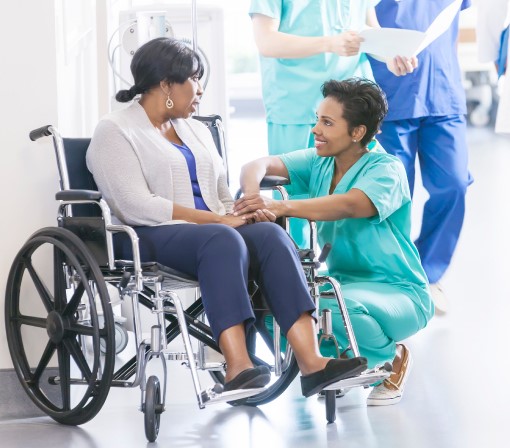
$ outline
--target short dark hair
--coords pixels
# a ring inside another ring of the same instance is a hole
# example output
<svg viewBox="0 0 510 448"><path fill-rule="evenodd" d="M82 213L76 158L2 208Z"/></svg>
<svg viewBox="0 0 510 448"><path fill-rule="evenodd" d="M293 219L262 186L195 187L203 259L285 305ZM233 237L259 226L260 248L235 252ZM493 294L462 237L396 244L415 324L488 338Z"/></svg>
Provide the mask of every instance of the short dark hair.
<svg viewBox="0 0 510 448"><path fill-rule="evenodd" d="M163 81L182 84L189 78L196 76L200 79L204 73L204 66L198 54L183 42L173 38L161 37L149 41L140 47L135 53L131 62L130 68L134 79L134 86L128 90L121 90L115 95L118 102L127 102L133 99L137 94L146 92Z"/></svg>
<svg viewBox="0 0 510 448"><path fill-rule="evenodd" d="M343 81L331 80L324 83L321 90L324 98L329 97L336 99L343 107L343 117L347 122L350 135L357 126L364 125L367 129L366 133L360 142L362 146L366 146L374 137L378 131L381 123L388 111L388 107L385 94L376 83L366 79L360 78L351 78Z"/></svg>

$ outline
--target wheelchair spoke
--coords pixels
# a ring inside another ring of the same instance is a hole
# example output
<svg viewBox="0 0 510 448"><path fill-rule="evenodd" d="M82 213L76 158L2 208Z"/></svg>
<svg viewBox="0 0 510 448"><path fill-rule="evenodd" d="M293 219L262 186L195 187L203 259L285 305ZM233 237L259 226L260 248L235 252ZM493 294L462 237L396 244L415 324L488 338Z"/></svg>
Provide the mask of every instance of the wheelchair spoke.
<svg viewBox="0 0 510 448"><path fill-rule="evenodd" d="M54 299L50 292L46 286L40 278L32 264L31 260L25 258L24 262L27 269L34 284L45 307L47 312L51 312L54 308Z"/></svg>
<svg viewBox="0 0 510 448"><path fill-rule="evenodd" d="M65 308L67 304L66 291L66 281L63 269L64 269L63 258L64 260L64 256L59 248L55 247L53 259L54 259L54 288L55 306L55 310L62 312Z"/></svg>
<svg viewBox="0 0 510 448"><path fill-rule="evenodd" d="M60 343L57 349L59 362L59 379L61 391L62 409L65 411L69 410L71 405L70 386L70 356L68 352L63 343Z"/></svg>
<svg viewBox="0 0 510 448"><path fill-rule="evenodd" d="M48 364L56 350L56 345L50 340L49 340L37 367L32 376L32 381L35 385L38 383L42 374L48 365Z"/></svg>
<svg viewBox="0 0 510 448"><path fill-rule="evenodd" d="M68 329L68 331L70 331L78 335L88 336L92 336L91 337L95 335L95 329L91 326L83 325L75 323L72 323ZM106 335L102 334L102 333L101 329L99 333L101 337Z"/></svg>
<svg viewBox="0 0 510 448"><path fill-rule="evenodd" d="M26 325L34 327L45 328L46 328L47 324L47 319L38 317L21 315L19 317L14 320L17 320L20 325Z"/></svg>
<svg viewBox="0 0 510 448"><path fill-rule="evenodd" d="M65 338L64 343L66 348L73 358L81 372L86 381L90 382L91 377L92 373L88 364L84 356L82 349L75 338Z"/></svg>
<svg viewBox="0 0 510 448"><path fill-rule="evenodd" d="M84 282L80 282L73 295L69 301L63 312L64 317L65 316L69 316L73 314L77 311L78 306L81 302L82 297L85 289L83 283Z"/></svg>

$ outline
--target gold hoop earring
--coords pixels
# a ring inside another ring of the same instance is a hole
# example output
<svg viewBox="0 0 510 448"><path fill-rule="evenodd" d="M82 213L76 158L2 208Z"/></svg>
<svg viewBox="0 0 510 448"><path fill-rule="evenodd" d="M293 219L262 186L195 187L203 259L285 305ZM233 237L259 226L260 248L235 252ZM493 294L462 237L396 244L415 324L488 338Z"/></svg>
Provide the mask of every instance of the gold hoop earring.
<svg viewBox="0 0 510 448"><path fill-rule="evenodd" d="M169 95L168 96L166 102L166 106L168 109L172 109L174 107L174 103L171 99Z"/></svg>

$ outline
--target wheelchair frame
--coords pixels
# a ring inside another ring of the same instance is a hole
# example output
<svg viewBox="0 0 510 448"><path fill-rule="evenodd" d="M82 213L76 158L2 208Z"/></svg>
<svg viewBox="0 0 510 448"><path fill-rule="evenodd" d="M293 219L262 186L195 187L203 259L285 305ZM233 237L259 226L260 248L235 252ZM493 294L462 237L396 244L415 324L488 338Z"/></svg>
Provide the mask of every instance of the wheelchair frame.
<svg viewBox="0 0 510 448"><path fill-rule="evenodd" d="M41 229L33 234L21 249L13 262L7 283L5 316L9 349L20 382L32 401L49 416L62 424L79 425L93 418L105 403L110 387L141 387L141 409L144 414L145 432L149 441L155 441L158 435L161 413L165 410L167 375L166 360L182 360L190 369L198 405L201 409L212 403L227 401L231 404L259 405L273 400L285 390L298 373L297 363L289 346L281 349L280 328L273 317L273 333L266 328L265 319L268 314L259 291L255 288L252 295L256 317L254 329L247 335L247 345L254 365L264 364L270 367L275 378L273 383L264 388L223 392L224 362L207 363L205 347L221 353L204 318L203 304L199 298L185 310L176 290L199 287L196 279L154 262L141 263L137 235L131 226L112 224L110 209L97 190L75 189L69 177L64 141L53 126L45 126L30 132L30 139L36 140L44 136L53 136L60 180L60 191L55 195L59 203L57 218L58 227ZM360 355L339 284L333 277L318 275L317 270L327 254L317 257L316 223L310 222L312 248L299 253L313 298L318 306L320 284L330 283L342 314L349 342L343 353L351 350L354 357ZM136 355L114 372L115 356L114 320L107 283L118 289L122 300L129 298L132 307ZM362 385L366 387L389 376L387 366L363 372L360 376L344 380L326 387L326 417L330 423L336 419L335 390ZM33 266L34 256L45 244L51 248L53 255L53 294ZM46 330L49 339L34 368L23 333L25 327ZM133 261L116 260L113 251L113 236L114 232L125 232L131 240ZM22 292L24 278L30 279L44 306L40 317L23 310L30 301ZM225 156L222 123L218 116L200 118L212 132L221 155ZM148 338L143 338L140 314L140 304L157 316ZM146 380L146 366L153 357L161 359L164 379L162 391L158 376L152 375ZM276 189L286 198L285 178L266 178L260 186L265 189ZM334 338L326 309L319 320L323 338ZM217 384L203 390L198 376L198 369L208 371ZM268 345L274 359L267 361L257 356L257 343ZM185 352L171 352L167 345L181 333ZM95 207L96 212L83 214L79 207ZM50 364L56 354L58 366L55 376ZM191 336L198 341L197 355L193 350Z"/></svg>

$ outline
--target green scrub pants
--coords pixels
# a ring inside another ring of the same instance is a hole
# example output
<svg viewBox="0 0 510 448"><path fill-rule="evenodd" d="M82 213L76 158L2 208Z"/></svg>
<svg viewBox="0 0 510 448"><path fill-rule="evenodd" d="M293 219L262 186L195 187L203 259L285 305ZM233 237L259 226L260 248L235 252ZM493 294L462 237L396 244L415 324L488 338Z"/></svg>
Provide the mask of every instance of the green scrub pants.
<svg viewBox="0 0 510 448"><path fill-rule="evenodd" d="M306 149L310 148L314 146L314 137L311 131L313 124L295 125L284 125L268 123L268 149L270 155L279 155L297 150ZM309 226L307 220L292 217L289 221L290 229L289 233L297 245L301 248L309 248ZM296 195L290 197L293 199L305 199L309 197L308 195ZM281 199L280 195L276 192L275 199Z"/></svg>
<svg viewBox="0 0 510 448"><path fill-rule="evenodd" d="M369 367L393 361L396 353L396 343L413 335L426 326L427 320L422 312L409 296L395 286L388 284L366 282L342 285L342 292L351 321L358 346L361 355L367 358ZM342 318L336 299L320 299L320 309L331 308L333 331L341 350L348 345ZM326 340L321 343L320 351L325 356L336 357L336 350L333 342Z"/></svg>

